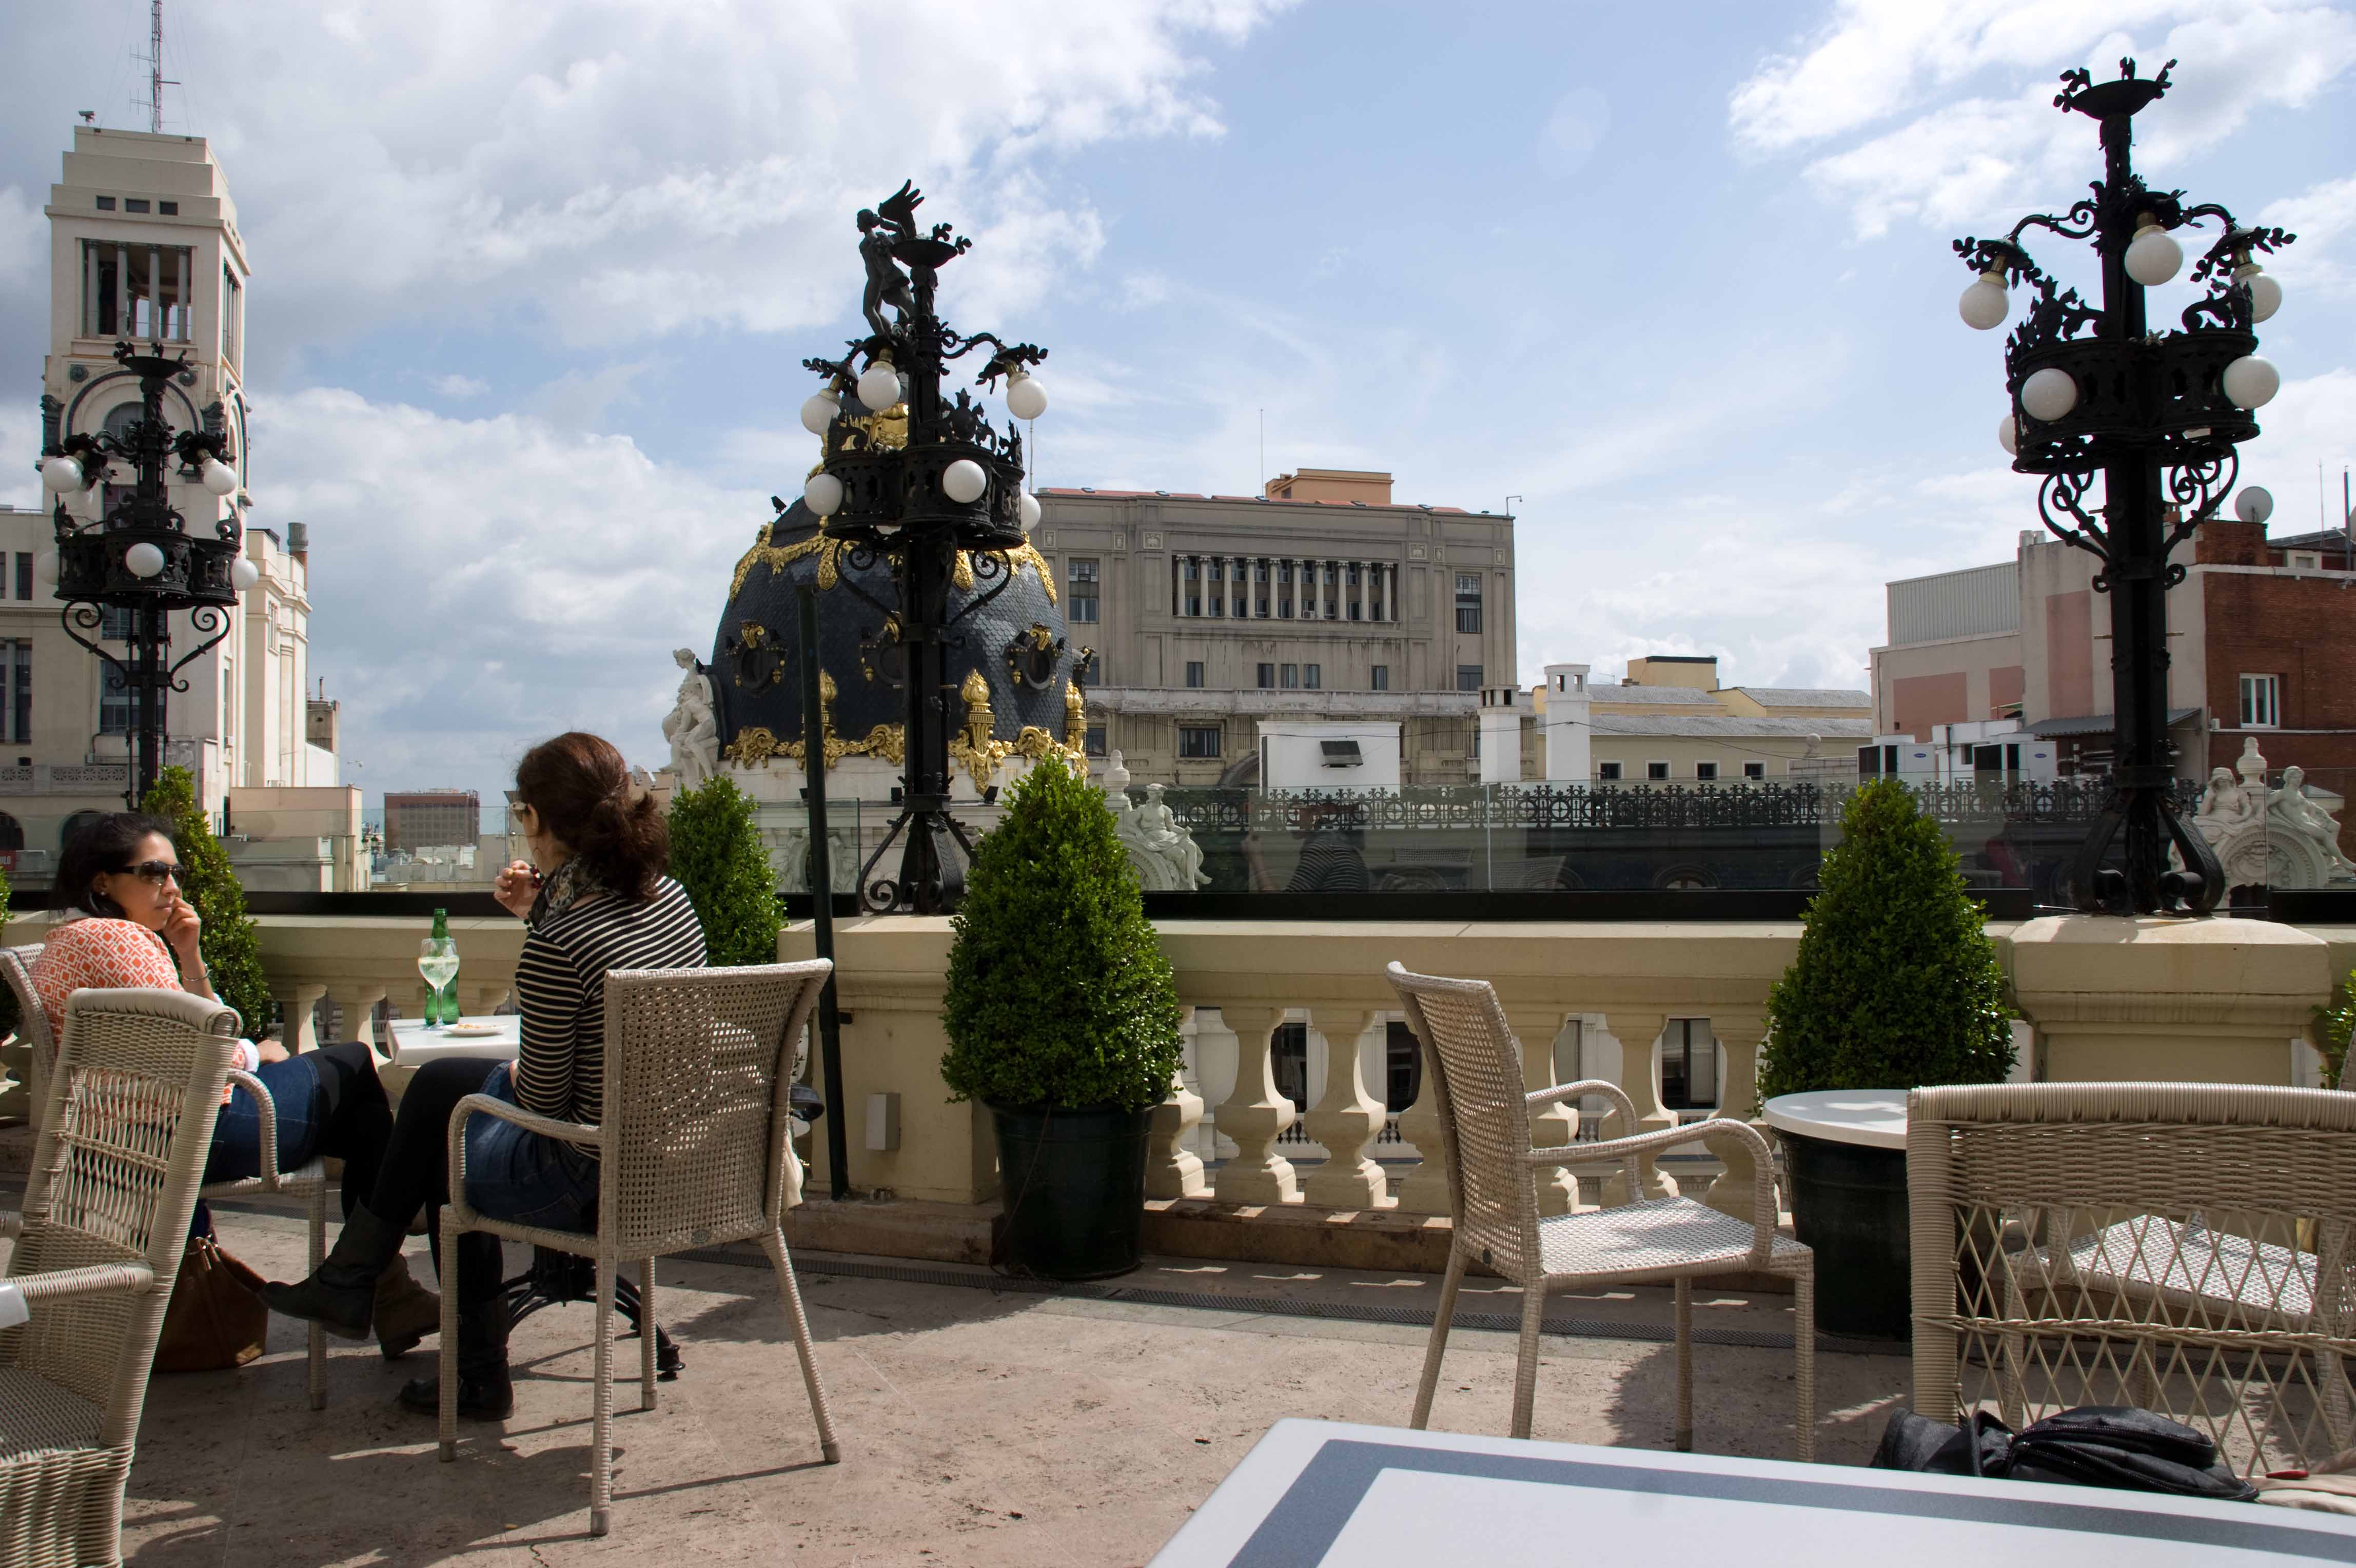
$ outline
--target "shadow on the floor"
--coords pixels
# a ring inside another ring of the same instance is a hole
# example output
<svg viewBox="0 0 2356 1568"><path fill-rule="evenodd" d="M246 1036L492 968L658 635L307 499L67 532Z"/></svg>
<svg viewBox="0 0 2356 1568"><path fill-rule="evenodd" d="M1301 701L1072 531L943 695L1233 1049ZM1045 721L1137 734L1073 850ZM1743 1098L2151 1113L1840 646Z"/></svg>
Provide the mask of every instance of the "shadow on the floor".
<svg viewBox="0 0 2356 1568"><path fill-rule="evenodd" d="M1791 1352L1703 1344L1693 1346L1694 1445L1696 1452L1770 1459L1795 1459L1796 1393ZM1906 1402L1912 1362L1901 1358L1820 1352L1815 1359L1815 1447L1817 1462L1861 1466L1870 1455L1891 1410ZM1676 1364L1674 1345L1661 1345L1640 1356L1622 1375L1609 1408L1612 1424L1633 1445L1670 1450L1675 1443ZM1538 1400L1545 1401L1547 1368L1541 1368Z"/></svg>

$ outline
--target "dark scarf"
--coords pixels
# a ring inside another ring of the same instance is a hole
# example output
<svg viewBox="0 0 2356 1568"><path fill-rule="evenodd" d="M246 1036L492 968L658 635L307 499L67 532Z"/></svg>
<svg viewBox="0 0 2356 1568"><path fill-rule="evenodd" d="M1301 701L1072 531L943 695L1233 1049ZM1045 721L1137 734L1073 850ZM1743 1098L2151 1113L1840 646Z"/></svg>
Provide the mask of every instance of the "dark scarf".
<svg viewBox="0 0 2356 1568"><path fill-rule="evenodd" d="M597 877L584 857L577 854L546 878L527 918L527 927L538 926L542 920L563 912L584 897L612 892L609 886Z"/></svg>

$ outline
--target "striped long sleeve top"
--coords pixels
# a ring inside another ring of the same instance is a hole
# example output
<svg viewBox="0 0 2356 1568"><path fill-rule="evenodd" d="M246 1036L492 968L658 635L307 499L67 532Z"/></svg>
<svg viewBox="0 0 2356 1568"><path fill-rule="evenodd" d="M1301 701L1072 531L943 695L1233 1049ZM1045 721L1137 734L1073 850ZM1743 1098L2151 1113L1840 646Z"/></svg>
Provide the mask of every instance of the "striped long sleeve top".
<svg viewBox="0 0 2356 1568"><path fill-rule="evenodd" d="M518 1103L530 1112L565 1121L599 1124L603 1121L605 977L612 970L699 968L706 963L705 941L695 912L680 883L664 876L648 900L637 904L610 894L576 902L559 913L541 913L527 933L517 966L516 993L520 1011L520 1044L514 1085Z"/></svg>

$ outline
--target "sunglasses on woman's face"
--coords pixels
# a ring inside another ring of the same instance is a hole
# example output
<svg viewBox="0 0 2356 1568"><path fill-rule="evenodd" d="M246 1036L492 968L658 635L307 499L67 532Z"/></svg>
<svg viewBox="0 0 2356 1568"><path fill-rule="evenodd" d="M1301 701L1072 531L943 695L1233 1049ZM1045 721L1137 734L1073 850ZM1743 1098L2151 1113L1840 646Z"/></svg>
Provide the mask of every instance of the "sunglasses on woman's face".
<svg viewBox="0 0 2356 1568"><path fill-rule="evenodd" d="M170 882L177 882L185 877L187 868L176 863L159 860L150 860L121 868L122 874L133 875L152 886L160 887Z"/></svg>

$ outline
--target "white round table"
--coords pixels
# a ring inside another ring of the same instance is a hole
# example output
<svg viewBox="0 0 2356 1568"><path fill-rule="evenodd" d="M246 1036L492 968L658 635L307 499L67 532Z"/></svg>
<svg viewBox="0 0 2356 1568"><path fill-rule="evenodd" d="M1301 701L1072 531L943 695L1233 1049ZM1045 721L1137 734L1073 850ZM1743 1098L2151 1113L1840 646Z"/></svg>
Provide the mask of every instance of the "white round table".
<svg viewBox="0 0 2356 1568"><path fill-rule="evenodd" d="M1779 1131L1821 1140L1903 1152L1907 1141L1906 1090L1832 1090L1777 1096L1763 1102L1762 1116L1768 1125Z"/></svg>

